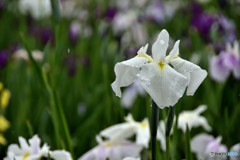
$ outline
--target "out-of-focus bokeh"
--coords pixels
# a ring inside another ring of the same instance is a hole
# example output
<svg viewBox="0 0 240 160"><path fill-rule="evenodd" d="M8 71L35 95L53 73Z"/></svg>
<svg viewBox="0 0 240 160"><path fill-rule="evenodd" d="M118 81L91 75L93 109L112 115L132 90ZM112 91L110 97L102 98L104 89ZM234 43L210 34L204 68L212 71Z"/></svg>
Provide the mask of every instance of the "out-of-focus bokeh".
<svg viewBox="0 0 240 160"><path fill-rule="evenodd" d="M212 131L205 131L202 127L191 129L191 137L204 132L216 137L221 136L221 143L225 145L228 150L234 145L240 142L240 129L239 125L240 105L240 52L239 48L240 10L240 0L198 0L194 1L158 0L24 0L0 0L0 159L6 156L8 145L18 142L19 135L28 139L36 134L53 149L64 149L70 152L75 160L98 144L95 137L100 131L112 125L124 122L124 117L130 112L136 121L141 121L146 117L150 118L151 107L151 99L138 82L124 89L122 98L116 97L111 87L111 83L115 80L114 65L118 62L129 59L137 55L138 49L149 42L148 54L151 54L151 46L162 29L166 29L171 36L169 45L171 50L176 40L180 39L180 56L198 65L208 71L208 76L193 96L188 97L184 95L175 106L175 113L177 117L182 111L196 109L200 104L205 104L208 108L203 114L211 127ZM175 159L185 159L185 153L183 145L185 141L184 133L174 124L174 134L171 138L171 157ZM150 159L150 149L143 149L141 153L143 159ZM157 158L164 159L165 153L158 143ZM160 110L160 120L166 120L168 108Z"/></svg>

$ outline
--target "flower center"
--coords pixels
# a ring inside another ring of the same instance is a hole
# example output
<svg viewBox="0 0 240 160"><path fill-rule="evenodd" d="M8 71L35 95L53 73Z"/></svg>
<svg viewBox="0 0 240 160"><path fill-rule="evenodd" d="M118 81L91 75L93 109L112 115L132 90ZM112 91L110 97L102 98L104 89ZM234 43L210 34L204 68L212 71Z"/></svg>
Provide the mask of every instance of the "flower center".
<svg viewBox="0 0 240 160"><path fill-rule="evenodd" d="M141 127L144 128L147 126L147 123L143 122L142 124L141 122Z"/></svg>
<svg viewBox="0 0 240 160"><path fill-rule="evenodd" d="M165 62L160 61L158 64L161 70L162 71L165 64L163 63Z"/></svg>
<svg viewBox="0 0 240 160"><path fill-rule="evenodd" d="M23 156L23 160L24 160L31 154L28 153Z"/></svg>
<svg viewBox="0 0 240 160"><path fill-rule="evenodd" d="M183 117L184 119L188 120L192 120L196 117L194 115L190 114L185 114Z"/></svg>

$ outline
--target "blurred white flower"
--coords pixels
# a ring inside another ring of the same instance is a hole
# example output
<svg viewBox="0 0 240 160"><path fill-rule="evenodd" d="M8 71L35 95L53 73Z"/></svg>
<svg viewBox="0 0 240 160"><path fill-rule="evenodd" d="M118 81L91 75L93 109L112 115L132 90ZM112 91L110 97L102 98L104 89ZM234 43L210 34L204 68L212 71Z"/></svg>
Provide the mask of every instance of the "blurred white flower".
<svg viewBox="0 0 240 160"><path fill-rule="evenodd" d="M19 9L22 14L26 14L30 13L31 16L35 19L39 19L51 16L52 10L51 8L51 4L50 0L20 0L19 3Z"/></svg>
<svg viewBox="0 0 240 160"><path fill-rule="evenodd" d="M208 131L212 130L208 123L205 117L199 115L207 109L207 106L205 105L200 105L199 107L192 111L184 111L179 114L178 119L178 128L182 129L184 133L185 131L186 133L186 127L187 123L190 131L192 129L190 128L201 126Z"/></svg>
<svg viewBox="0 0 240 160"><path fill-rule="evenodd" d="M145 95L145 91L141 85L139 81L135 81L133 84L126 89L124 91L121 99L121 103L123 107L128 109L131 108L134 102L137 97L137 95L145 96L143 95Z"/></svg>
<svg viewBox="0 0 240 160"><path fill-rule="evenodd" d="M72 160L70 153L67 152L63 150L50 151L49 148L49 146L45 143L41 148L41 142L40 138L36 135L35 134L28 142L30 143L27 143L26 139L22 138L24 137L19 137L20 148L17 144L11 144L8 148L7 157L4 158L4 160L23 160L21 159L28 160L36 160L41 158L42 157L46 157L50 156L52 159L57 160Z"/></svg>
<svg viewBox="0 0 240 160"><path fill-rule="evenodd" d="M131 27L132 24L136 21L137 17L137 12L133 10L132 10L125 12L121 12L116 15L113 20L113 29L116 34L121 32Z"/></svg>
<svg viewBox="0 0 240 160"><path fill-rule="evenodd" d="M13 54L13 58L16 59L22 59L26 61L29 61L29 57L27 51L24 49L20 49L16 50ZM44 55L42 51L37 50L33 50L32 53L33 58L37 61L41 61L43 59L43 55Z"/></svg>
<svg viewBox="0 0 240 160"><path fill-rule="evenodd" d="M157 134L157 138L160 142L161 145L161 149L164 151L166 151L166 135L165 137L166 128L165 123L162 119L159 123ZM173 128L172 126L170 133L171 136L173 133ZM174 115L173 125L173 127L176 120L175 116Z"/></svg>
<svg viewBox="0 0 240 160"><path fill-rule="evenodd" d="M179 48L178 48L180 41L176 42L172 50L169 54L169 56L165 57L168 46L169 36L168 32L164 29L159 35L157 41L153 44L152 48L152 52L153 58L146 54L147 49L148 45L140 49L137 56L133 58L126 61L120 62L116 64L114 69L116 76L116 80L112 83L112 87L117 96L121 97L121 91L120 87L124 87L128 86L134 82L135 80L139 80L142 86L148 93L159 107L162 108L171 106L175 105L182 96L187 86L187 95L193 95L208 73L204 70L203 70L198 66L192 63L182 59L178 57L179 53Z"/></svg>
<svg viewBox="0 0 240 160"><path fill-rule="evenodd" d="M123 140L108 140L104 141L99 137L101 136L98 136L96 137L99 144L99 145L89 151L79 158L78 160L105 160L108 158L111 160L121 160L126 157L140 157L140 153L143 148L142 147L142 146L136 144L129 141Z"/></svg>
<svg viewBox="0 0 240 160"><path fill-rule="evenodd" d="M191 141L191 150L198 155L197 156L198 159L211 160L213 159L210 155L211 152L227 152L227 148L225 145L221 145L220 143L222 139L222 137L220 136L215 139L213 136L203 133L196 135ZM226 156L217 156L218 159L226 159Z"/></svg>
<svg viewBox="0 0 240 160"><path fill-rule="evenodd" d="M141 122L136 122L133 118L131 114L130 114L126 117L125 118L126 122L124 123L117 124L105 129L102 131L100 133L101 136L108 138L112 140L124 140L136 134L136 144L143 146L147 148L148 148L149 143L150 139L150 132L148 119L146 118Z"/></svg>

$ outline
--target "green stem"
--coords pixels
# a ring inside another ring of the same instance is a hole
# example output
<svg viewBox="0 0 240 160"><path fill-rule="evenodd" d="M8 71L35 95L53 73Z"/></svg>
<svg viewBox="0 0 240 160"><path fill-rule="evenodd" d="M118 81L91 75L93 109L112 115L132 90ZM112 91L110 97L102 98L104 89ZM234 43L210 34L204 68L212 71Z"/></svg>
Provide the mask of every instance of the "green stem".
<svg viewBox="0 0 240 160"><path fill-rule="evenodd" d="M166 148L167 160L171 159L170 158L169 148L170 134L174 118L175 107L173 106L174 107L169 107L167 120L166 125L166 131L165 135L166 139Z"/></svg>
<svg viewBox="0 0 240 160"><path fill-rule="evenodd" d="M166 136L166 159L169 160L170 159L169 154L169 136Z"/></svg>
<svg viewBox="0 0 240 160"><path fill-rule="evenodd" d="M191 148L190 143L190 132L188 126L188 124L186 124L186 134L185 132L186 138L186 160L192 160Z"/></svg>
<svg viewBox="0 0 240 160"><path fill-rule="evenodd" d="M158 125L159 117L159 108L156 103L152 100L152 104L151 117L151 128L152 144L152 160L156 160L156 138Z"/></svg>

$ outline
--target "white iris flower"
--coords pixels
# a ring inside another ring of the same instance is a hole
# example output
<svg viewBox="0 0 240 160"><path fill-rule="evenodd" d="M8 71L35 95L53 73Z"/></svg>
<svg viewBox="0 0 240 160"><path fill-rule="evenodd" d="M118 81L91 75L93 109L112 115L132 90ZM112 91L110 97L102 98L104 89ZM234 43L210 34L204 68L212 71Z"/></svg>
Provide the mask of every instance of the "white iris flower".
<svg viewBox="0 0 240 160"><path fill-rule="evenodd" d="M136 122L133 118L131 114L130 114L126 117L125 118L126 122L119 124L114 125L108 128L107 128L100 132L100 135L107 138L112 139L123 140L128 138L136 134L136 144L143 146L147 148L148 148L149 143L150 139L150 135L149 122L147 118L146 118L141 122Z"/></svg>
<svg viewBox="0 0 240 160"><path fill-rule="evenodd" d="M200 105L199 107L192 111L184 111L179 114L178 119L178 128L182 129L184 133L185 131L186 133L186 125L187 123L190 131L192 129L190 128L201 126L206 130L209 131L211 130L211 128L208 123L206 118L202 116L199 115L207 109L207 106L205 105Z"/></svg>
<svg viewBox="0 0 240 160"><path fill-rule="evenodd" d="M4 158L4 160L37 160L42 158L45 157L47 158L49 155L52 159L57 160L72 160L70 153L63 150L50 151L49 148L49 146L45 143L41 148L41 142L40 138L36 135L35 134L28 142L30 143L27 143L26 139L22 138L24 137L19 137L19 140L20 146L16 145L18 144L11 144L8 148L7 157Z"/></svg>
<svg viewBox="0 0 240 160"><path fill-rule="evenodd" d="M187 86L187 95L193 95L199 86L205 78L207 76L207 72L198 66L179 57L179 45L180 41L178 40L175 44L173 48L170 52L168 56L166 56L166 52L168 47L169 38L169 34L166 30L162 30L158 37L156 42L152 45L152 52L153 58L146 54L148 46L148 44L140 49L137 56L129 60L117 63L114 68L116 76L116 80L112 83L112 87L117 96L121 97L121 91L120 87L124 87L128 86L134 82L135 80L139 80L142 86L149 94L158 106L161 108L172 106L174 106L177 102L182 96Z"/></svg>
<svg viewBox="0 0 240 160"><path fill-rule="evenodd" d="M50 0L20 0L19 3L19 9L22 14L25 14L30 13L31 16L35 19L39 19L51 16L52 13L51 2Z"/></svg>

